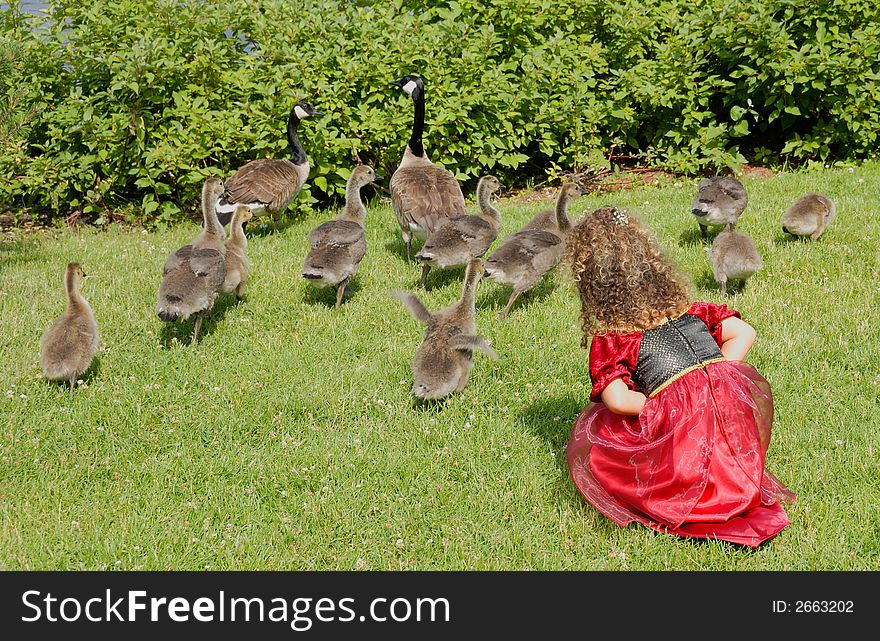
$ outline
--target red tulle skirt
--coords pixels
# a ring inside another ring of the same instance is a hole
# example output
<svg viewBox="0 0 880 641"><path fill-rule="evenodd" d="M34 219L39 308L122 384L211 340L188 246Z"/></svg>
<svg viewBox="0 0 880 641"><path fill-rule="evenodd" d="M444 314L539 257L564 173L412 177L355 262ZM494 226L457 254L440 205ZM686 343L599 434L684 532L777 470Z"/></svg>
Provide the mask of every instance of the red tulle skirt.
<svg viewBox="0 0 880 641"><path fill-rule="evenodd" d="M639 416L616 415L601 404L589 404L576 420L567 448L567 459L572 479L581 493L595 508L622 527L635 521L659 531L687 537L715 538L755 548L791 524L779 501L792 502L796 496L763 467L773 420L773 402L769 384L750 364L734 361L723 361L689 372L648 400Z"/></svg>

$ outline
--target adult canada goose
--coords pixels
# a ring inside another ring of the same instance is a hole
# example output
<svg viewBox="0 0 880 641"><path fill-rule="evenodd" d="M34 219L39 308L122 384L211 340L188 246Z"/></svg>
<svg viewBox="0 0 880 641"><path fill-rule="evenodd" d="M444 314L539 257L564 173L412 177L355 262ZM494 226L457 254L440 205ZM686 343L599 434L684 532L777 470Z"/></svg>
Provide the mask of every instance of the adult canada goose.
<svg viewBox="0 0 880 641"><path fill-rule="evenodd" d="M247 254L248 241L243 228L252 218L252 211L246 205L238 205L231 221L229 238L225 240L226 252L226 273L221 292L230 293L234 291L237 299L241 300L244 295L250 264Z"/></svg>
<svg viewBox="0 0 880 641"><path fill-rule="evenodd" d="M482 257L497 237L502 223L500 212L491 203L491 195L503 187L502 183L494 176L484 176L478 182L477 190L478 214L453 216L442 222L436 230L428 235L416 258L423 266L421 278L418 287L424 288L428 272L432 267L445 268L467 265L473 258Z"/></svg>
<svg viewBox="0 0 880 641"><path fill-rule="evenodd" d="M223 183L213 176L204 183L202 195L203 230L192 243L184 246L168 256L163 271L163 280L158 291L157 314L163 322L173 322L187 319L195 313L196 317L192 345L196 343L203 316L210 311L225 280L226 272L226 257L225 232L217 217L216 203L224 188Z"/></svg>
<svg viewBox="0 0 880 641"><path fill-rule="evenodd" d="M782 228L784 232L794 236L808 237L812 240L818 239L824 232L827 226L836 217L836 208L834 202L826 196L816 193L808 193L797 200L786 210L782 217Z"/></svg>
<svg viewBox="0 0 880 641"><path fill-rule="evenodd" d="M520 296L535 287L547 273L555 267L561 260L565 239L572 226L567 214L568 203L574 198L582 194L583 190L576 183L567 183L560 188L557 197L555 209L551 210L553 217L547 216L547 212L542 212L533 217L520 231L510 235L501 244L485 261L485 276L499 283L512 286L512 291L507 304L499 315L502 319L506 317L514 303Z"/></svg>
<svg viewBox="0 0 880 641"><path fill-rule="evenodd" d="M66 312L51 324L40 338L40 360L42 372L47 379L69 381L71 396L78 379L90 366L99 346L99 338L97 325L92 309L79 290L86 275L81 265L72 261L66 266L64 282L68 301Z"/></svg>
<svg viewBox="0 0 880 641"><path fill-rule="evenodd" d="M478 258L472 260L467 266L460 300L437 312L430 312L415 294L401 291L391 292L416 319L427 325L426 333L412 364L414 382L412 390L413 395L422 400L437 399L464 390L473 366L473 350L480 350L493 360L497 360L497 354L485 340L476 334L475 291L483 272L482 260Z"/></svg>
<svg viewBox="0 0 880 641"><path fill-rule="evenodd" d="M719 285L722 294L726 294L727 282L731 280L739 280L743 283L751 276L763 268L763 261L752 240L748 235L740 231L734 231L732 223L728 223L724 231L718 234L707 251L714 277Z"/></svg>
<svg viewBox="0 0 880 641"><path fill-rule="evenodd" d="M735 229L738 220L748 203L747 193L741 182L732 176L715 176L702 180L698 185L698 192L692 201L691 210L700 227L702 239L708 239L708 226L725 226L729 224Z"/></svg>
<svg viewBox="0 0 880 641"><path fill-rule="evenodd" d="M425 106L424 83L418 76L406 75L390 84L403 90L412 98L414 105L414 119L410 138L399 166L390 178L390 187L392 203L406 248L407 260L411 261L411 240L414 235L423 241L447 217L466 214L466 204L460 185L451 172L434 164L428 157L423 147L422 138L424 128Z"/></svg>
<svg viewBox="0 0 880 641"><path fill-rule="evenodd" d="M336 308L340 306L348 283L355 274L366 251L365 229L366 209L362 201L360 193L360 188L377 180L377 174L370 166L358 165L353 171L347 182L345 206L340 214L333 220L325 222L311 230L309 237L311 248L304 261L302 276L320 288L336 286Z"/></svg>
<svg viewBox="0 0 880 641"><path fill-rule="evenodd" d="M278 218L298 194L308 178L310 168L308 158L298 138L298 130L301 120L314 115L324 115L305 102L300 101L291 109L287 123L287 137L291 153L290 159L257 159L249 161L226 180L226 192L217 204L218 219L222 225L226 225L230 220L237 206L241 204L248 206L255 215L265 210L273 216L273 225L276 229Z"/></svg>

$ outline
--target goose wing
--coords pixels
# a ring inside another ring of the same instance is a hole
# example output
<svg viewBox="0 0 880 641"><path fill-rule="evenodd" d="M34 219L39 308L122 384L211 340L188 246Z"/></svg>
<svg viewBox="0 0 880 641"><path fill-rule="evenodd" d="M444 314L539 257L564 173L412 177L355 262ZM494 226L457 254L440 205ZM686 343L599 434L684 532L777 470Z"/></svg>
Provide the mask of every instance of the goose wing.
<svg viewBox="0 0 880 641"><path fill-rule="evenodd" d="M225 183L227 193L226 200L231 203L242 203L247 204L260 203L271 210L278 210L293 198L302 186L299 173L291 161L284 159L257 159L247 163L231 176Z"/></svg>
<svg viewBox="0 0 880 641"><path fill-rule="evenodd" d="M562 240L559 236L550 232L541 230L524 230L508 236L500 249L509 247L509 251L521 254L529 254L533 255L547 250L561 244Z"/></svg>
<svg viewBox="0 0 880 641"><path fill-rule="evenodd" d="M460 334L449 339L449 345L452 349L470 352L476 350L480 350L493 360L497 360L498 356L494 349L481 337L476 335Z"/></svg>
<svg viewBox="0 0 880 641"><path fill-rule="evenodd" d="M189 263L191 271L198 277L206 279L210 287L216 290L221 286L225 279L226 271L226 260L222 253L215 249L207 248L192 250L192 252Z"/></svg>
<svg viewBox="0 0 880 641"><path fill-rule="evenodd" d="M391 295L402 303L412 316L416 319L426 324L430 325L435 316L427 309L418 296L410 292L399 290L392 290Z"/></svg>
<svg viewBox="0 0 880 641"><path fill-rule="evenodd" d="M192 252L192 244L187 244L169 255L163 268L163 275L167 274L172 270L176 269L189 260Z"/></svg>
<svg viewBox="0 0 880 641"><path fill-rule="evenodd" d="M450 171L433 165L421 166L399 168L393 175L390 184L392 199L392 204L401 227L408 231L414 226L424 230L426 234L431 234L446 217L466 214L465 200L458 182Z"/></svg>
<svg viewBox="0 0 880 641"><path fill-rule="evenodd" d="M316 247L320 244L325 244L341 246L353 244L364 238L364 229L356 223L349 221L328 221L312 229L309 234L309 241L312 247Z"/></svg>
<svg viewBox="0 0 880 641"><path fill-rule="evenodd" d="M468 243L491 235L494 231L488 222L476 216L465 215L452 217L440 223L439 227L427 238L424 247L429 248L448 246L464 241Z"/></svg>

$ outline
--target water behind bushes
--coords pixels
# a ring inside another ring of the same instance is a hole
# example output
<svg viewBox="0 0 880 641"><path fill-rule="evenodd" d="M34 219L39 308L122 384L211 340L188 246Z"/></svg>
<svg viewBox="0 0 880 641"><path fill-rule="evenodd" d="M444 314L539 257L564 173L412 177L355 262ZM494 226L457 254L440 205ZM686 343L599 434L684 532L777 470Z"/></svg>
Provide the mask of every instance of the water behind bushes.
<svg viewBox="0 0 880 641"><path fill-rule="evenodd" d="M22 12L35 14L46 7L48 3L32 0L22 0L20 3L20 7ZM9 8L9 3L5 2L0 2L0 10Z"/></svg>

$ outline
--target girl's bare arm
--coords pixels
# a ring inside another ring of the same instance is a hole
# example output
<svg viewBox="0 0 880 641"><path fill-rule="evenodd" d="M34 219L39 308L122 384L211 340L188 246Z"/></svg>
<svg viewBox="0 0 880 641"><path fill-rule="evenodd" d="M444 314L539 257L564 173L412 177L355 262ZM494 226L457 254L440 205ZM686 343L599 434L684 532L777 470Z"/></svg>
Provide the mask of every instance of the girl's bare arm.
<svg viewBox="0 0 880 641"><path fill-rule="evenodd" d="M756 331L752 326L738 318L734 317L730 317L722 321L721 325L722 329L722 343L720 348L722 353L728 360L741 361L745 359L755 340L756 336Z"/></svg>
<svg viewBox="0 0 880 641"><path fill-rule="evenodd" d="M608 409L617 414L630 415L638 415L641 411L647 399L645 395L639 392L630 389L622 379L617 378L607 385L601 394L602 400Z"/></svg>

